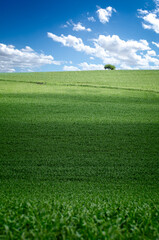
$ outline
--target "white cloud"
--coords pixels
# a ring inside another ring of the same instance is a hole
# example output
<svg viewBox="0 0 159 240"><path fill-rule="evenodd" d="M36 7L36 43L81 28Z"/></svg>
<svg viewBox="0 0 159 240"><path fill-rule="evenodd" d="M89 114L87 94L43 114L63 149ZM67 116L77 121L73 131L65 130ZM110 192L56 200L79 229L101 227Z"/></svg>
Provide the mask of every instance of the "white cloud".
<svg viewBox="0 0 159 240"><path fill-rule="evenodd" d="M95 39L96 47L97 50L99 49L96 54L96 56L102 59L104 63L111 63L116 65L121 64L125 64L131 67L134 66L138 66L143 67L141 66L145 65L145 61L143 57L138 53L141 51L151 50L150 49L148 42L145 40L138 40L140 41L131 40L125 41L121 39L117 35L109 36L99 35L98 39Z"/></svg>
<svg viewBox="0 0 159 240"><path fill-rule="evenodd" d="M63 69L65 71L79 71L81 70L77 67L73 66L64 66Z"/></svg>
<svg viewBox="0 0 159 240"><path fill-rule="evenodd" d="M27 71L27 69L32 69L47 64L54 64L58 65L61 63L58 61L54 61L54 60L53 56L49 55L46 55L42 53L40 54L36 52L31 48L28 46L20 50L16 49L13 45L7 45L0 43L0 72L15 72L15 68L18 68L24 71L24 70Z"/></svg>
<svg viewBox="0 0 159 240"><path fill-rule="evenodd" d="M138 68L145 69L150 67L150 64L153 64L155 69L159 64L158 60L159 61L157 57L155 57L155 51L151 50L147 41L142 39L138 41L132 40L125 41L119 38L119 36L115 35L111 36L99 35L98 39L93 39L93 42L94 46L92 47L89 46L84 44L82 39L71 35L66 36L62 35L60 37L54 34L48 32L48 36L53 40L59 42L60 42L65 46L74 48L76 51L83 52L90 56L91 57L96 57L102 60L103 64L108 63L114 64L120 66L118 67L127 66L127 68Z"/></svg>
<svg viewBox="0 0 159 240"><path fill-rule="evenodd" d="M72 19L71 21L68 21L65 23L69 26L73 25L72 24Z"/></svg>
<svg viewBox="0 0 159 240"><path fill-rule="evenodd" d="M106 36L102 35L99 35L98 39L95 39L95 42L100 46L107 51L108 51L116 55L117 54L119 54L123 56L127 55L128 52L140 50L150 50L148 42L145 40L138 40L140 41L131 40L125 41L120 39L119 36L115 35L111 36L110 35Z"/></svg>
<svg viewBox="0 0 159 240"><path fill-rule="evenodd" d="M156 9L152 11L142 10L143 9L138 9L139 17L143 19L145 21L141 23L143 24L142 25L144 29L147 29L152 30L159 34L159 0L155 0L154 2L156 3Z"/></svg>
<svg viewBox="0 0 159 240"><path fill-rule="evenodd" d="M77 65L80 67L72 66L64 66L63 69L65 71L75 71L88 70L86 71L91 70L104 70L104 65L102 64L89 64L86 62L84 62Z"/></svg>
<svg viewBox="0 0 159 240"><path fill-rule="evenodd" d="M89 64L86 62L82 62L84 63L80 63L79 65L82 69L83 70L104 70L104 68L103 64Z"/></svg>
<svg viewBox="0 0 159 240"><path fill-rule="evenodd" d="M145 60L146 58L147 62L152 63L156 66L158 66L159 68L159 59L154 57L151 55L150 56L148 52L145 56Z"/></svg>
<svg viewBox="0 0 159 240"><path fill-rule="evenodd" d="M82 25L79 21L77 24L73 23L73 31L86 31L91 32L91 29L89 28L84 27L86 26L82 26Z"/></svg>
<svg viewBox="0 0 159 240"><path fill-rule="evenodd" d="M33 52L34 51L31 47L27 46L25 48L21 49L23 52ZM13 45L8 45L12 47L10 48L14 48L14 46Z"/></svg>
<svg viewBox="0 0 159 240"><path fill-rule="evenodd" d="M151 43L153 44L157 47L159 48L159 43L153 42Z"/></svg>
<svg viewBox="0 0 159 240"><path fill-rule="evenodd" d="M63 44L63 45L68 47L72 47L77 51L84 52L88 54L94 54L92 53L96 50L95 49L90 47L91 46L84 45L84 44L81 38L77 38L77 37L71 35L65 36L62 34L60 37L54 34L50 33L48 33L48 37L57 42L59 42Z"/></svg>
<svg viewBox="0 0 159 240"><path fill-rule="evenodd" d="M90 57L91 60L94 60L94 57Z"/></svg>
<svg viewBox="0 0 159 240"><path fill-rule="evenodd" d="M124 63L123 64L122 63L118 69L131 70L138 70L140 68L136 67L131 67Z"/></svg>
<svg viewBox="0 0 159 240"><path fill-rule="evenodd" d="M73 31L85 31L89 32L93 31L89 28L85 28L87 27L83 26L81 22L78 22L76 25L72 20L68 20L70 21L67 21L65 25L62 26L65 28L67 28L69 26L73 26Z"/></svg>
<svg viewBox="0 0 159 240"><path fill-rule="evenodd" d="M69 25L66 24L62 25L62 28L67 28L68 26Z"/></svg>
<svg viewBox="0 0 159 240"><path fill-rule="evenodd" d="M110 6L105 9L99 8L97 11L98 17L101 23L105 24L105 23L109 22L110 18L111 17L113 12L116 12L116 10Z"/></svg>
<svg viewBox="0 0 159 240"><path fill-rule="evenodd" d="M149 51L147 51L147 54L150 56L156 56L156 52L153 50Z"/></svg>
<svg viewBox="0 0 159 240"><path fill-rule="evenodd" d="M137 10L139 14L148 14L148 11L146 10L139 9Z"/></svg>
<svg viewBox="0 0 159 240"><path fill-rule="evenodd" d="M154 0L155 3L158 8L159 6L159 0Z"/></svg>
<svg viewBox="0 0 159 240"><path fill-rule="evenodd" d="M52 62L54 65L58 65L59 66L65 62L63 61L57 61L53 60Z"/></svg>
<svg viewBox="0 0 159 240"><path fill-rule="evenodd" d="M95 22L96 22L95 18L92 16L93 17L88 17L88 21Z"/></svg>
<svg viewBox="0 0 159 240"><path fill-rule="evenodd" d="M155 13L150 13L146 15L143 17L143 19L144 21L148 23L149 24L144 24L144 23L142 24L145 29L151 29L155 31L157 33L159 33L159 19Z"/></svg>

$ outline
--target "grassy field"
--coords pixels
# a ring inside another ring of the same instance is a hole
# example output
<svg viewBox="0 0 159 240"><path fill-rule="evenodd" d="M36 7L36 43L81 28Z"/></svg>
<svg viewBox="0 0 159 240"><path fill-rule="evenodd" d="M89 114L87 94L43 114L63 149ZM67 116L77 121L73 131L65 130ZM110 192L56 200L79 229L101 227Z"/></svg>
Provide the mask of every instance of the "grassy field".
<svg viewBox="0 0 159 240"><path fill-rule="evenodd" d="M88 72L24 73L0 74L0 134L1 138L0 151L0 239L127 239L159 239L159 196L158 191L159 161L159 71L90 71Z"/></svg>

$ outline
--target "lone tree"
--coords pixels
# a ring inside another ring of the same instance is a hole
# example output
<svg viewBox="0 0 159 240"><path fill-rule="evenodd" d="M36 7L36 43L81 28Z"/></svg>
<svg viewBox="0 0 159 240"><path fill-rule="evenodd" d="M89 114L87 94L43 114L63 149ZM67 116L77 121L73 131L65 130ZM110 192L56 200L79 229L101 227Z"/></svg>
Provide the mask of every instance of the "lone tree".
<svg viewBox="0 0 159 240"><path fill-rule="evenodd" d="M115 66L110 64L106 64L104 67L104 69L113 70L115 70Z"/></svg>

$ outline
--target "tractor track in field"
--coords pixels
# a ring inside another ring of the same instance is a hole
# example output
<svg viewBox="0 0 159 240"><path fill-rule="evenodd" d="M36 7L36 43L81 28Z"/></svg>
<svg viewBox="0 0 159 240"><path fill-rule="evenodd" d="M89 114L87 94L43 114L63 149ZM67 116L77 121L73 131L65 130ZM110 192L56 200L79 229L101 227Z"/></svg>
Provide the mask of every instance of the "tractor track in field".
<svg viewBox="0 0 159 240"><path fill-rule="evenodd" d="M0 79L0 82L5 82L3 81L7 82L20 83L24 83L28 84L26 83L37 84L42 85L46 84L46 82L38 81L33 82L35 81L21 81L15 80L5 79L7 80L3 79Z"/></svg>
<svg viewBox="0 0 159 240"><path fill-rule="evenodd" d="M159 91L153 90L143 89L135 88L119 87L111 86L113 87L104 85L97 85L99 86L95 85L83 84L78 85L80 84L65 84L62 86L76 86L83 87L98 88L102 88L111 89L122 90L135 91L150 92L155 93L159 93Z"/></svg>
<svg viewBox="0 0 159 240"><path fill-rule="evenodd" d="M150 90L146 89L134 88L122 87L108 86L104 85L100 85L84 84L55 84L53 85L60 86L64 86L77 87L77 86L81 87L98 88L112 89L116 90L120 90L135 91L145 92L154 93L158 94L159 92L159 91L155 90ZM33 82L35 81L21 81L6 79L7 80L3 79L0 79L0 82L3 81L19 83L34 84L45 85L47 85L45 84L50 85L45 82L39 81Z"/></svg>

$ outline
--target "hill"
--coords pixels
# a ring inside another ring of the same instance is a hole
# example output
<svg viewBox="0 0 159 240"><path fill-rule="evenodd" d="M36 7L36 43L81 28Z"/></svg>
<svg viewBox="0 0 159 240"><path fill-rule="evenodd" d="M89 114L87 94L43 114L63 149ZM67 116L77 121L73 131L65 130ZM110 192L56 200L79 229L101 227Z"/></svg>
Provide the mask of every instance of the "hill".
<svg viewBox="0 0 159 240"><path fill-rule="evenodd" d="M159 119L159 71L91 71L85 72L25 73L0 74L0 91L1 95L0 102L1 109L0 120L0 131L1 139L0 150L1 154L0 167L0 185L2 209L0 216L1 229L0 234L17 238L24 234L25 239L31 237L63 239L67 237L73 239L81 238L86 239L129 239L155 239L159 236L157 222L158 191ZM10 224L9 220L4 220L7 215L7 209L11 209L12 220L16 224ZM22 215L23 227L16 219ZM31 223L32 215L34 215L35 224ZM43 209L45 214L38 213L39 209ZM55 229L52 224L51 219L54 219ZM48 209L54 213L53 217ZM15 216L15 207L18 212ZM30 220L25 220L26 215Z"/></svg>

